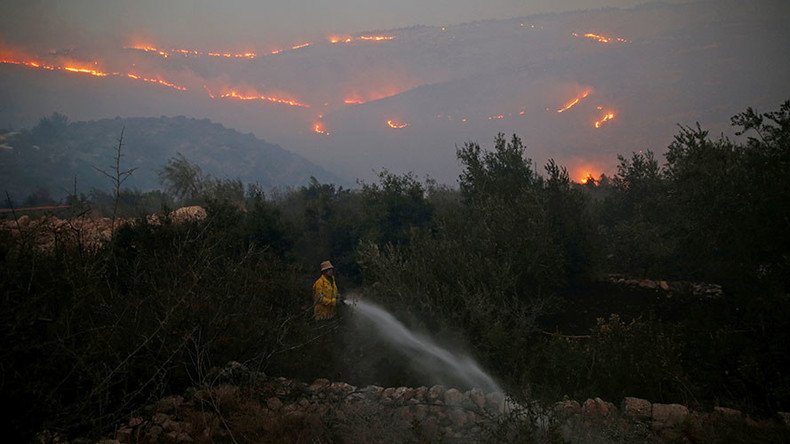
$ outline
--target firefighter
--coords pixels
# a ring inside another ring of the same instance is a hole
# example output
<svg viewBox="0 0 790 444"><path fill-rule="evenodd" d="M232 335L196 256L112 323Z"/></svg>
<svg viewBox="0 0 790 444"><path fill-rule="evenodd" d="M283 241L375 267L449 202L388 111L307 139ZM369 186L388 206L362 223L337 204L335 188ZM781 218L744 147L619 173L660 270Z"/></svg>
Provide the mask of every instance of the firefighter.
<svg viewBox="0 0 790 444"><path fill-rule="evenodd" d="M335 317L337 309L337 305L344 305L344 300L338 293L338 291L334 276L334 268L330 261L325 261L321 263L321 276L317 279L313 285L314 315L314 319L319 320L325 320Z"/></svg>

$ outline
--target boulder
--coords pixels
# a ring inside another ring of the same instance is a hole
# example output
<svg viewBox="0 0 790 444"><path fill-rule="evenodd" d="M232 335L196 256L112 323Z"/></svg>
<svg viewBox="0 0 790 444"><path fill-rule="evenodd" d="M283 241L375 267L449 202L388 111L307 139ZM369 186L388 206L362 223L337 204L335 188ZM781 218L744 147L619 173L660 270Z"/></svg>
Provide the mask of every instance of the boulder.
<svg viewBox="0 0 790 444"><path fill-rule="evenodd" d="M566 400L555 403L552 408L554 412L563 417L567 417L575 415L581 413L581 406L578 401L572 400Z"/></svg>
<svg viewBox="0 0 790 444"><path fill-rule="evenodd" d="M646 420L651 418L652 412L652 404L648 401L643 399L631 397L625 397L622 403L622 410L624 415L629 418L636 420Z"/></svg>
<svg viewBox="0 0 790 444"><path fill-rule="evenodd" d="M414 418L413 414L408 406L405 406L398 408L398 415L402 420L410 423Z"/></svg>
<svg viewBox="0 0 790 444"><path fill-rule="evenodd" d="M742 412L739 410L723 407L714 407L714 413L715 413L721 416L732 418L739 418L743 416Z"/></svg>
<svg viewBox="0 0 790 444"><path fill-rule="evenodd" d="M267 399L266 403L268 408L273 411L278 411L283 405L282 401L279 398L275 397L271 397Z"/></svg>
<svg viewBox="0 0 790 444"><path fill-rule="evenodd" d="M126 427L122 427L116 431L115 435L115 439L122 444L126 444L131 442L133 433L133 429Z"/></svg>
<svg viewBox="0 0 790 444"><path fill-rule="evenodd" d="M419 404L414 406L414 413L413 415L415 419L420 420L424 419L427 416L428 412L428 406L421 404Z"/></svg>
<svg viewBox="0 0 790 444"><path fill-rule="evenodd" d="M600 398L596 397L595 399L587 399L582 406L582 413L588 416L595 416L606 417L612 414L616 411L616 407L612 403L604 401Z"/></svg>
<svg viewBox="0 0 790 444"><path fill-rule="evenodd" d="M174 223L183 223L204 220L207 216L206 210L199 206L191 206L179 208L171 212L169 215L171 219Z"/></svg>
<svg viewBox="0 0 790 444"><path fill-rule="evenodd" d="M676 428L680 426L689 414L688 408L679 404L652 404L652 417L653 421L652 426L654 430L659 430L667 428Z"/></svg>
<svg viewBox="0 0 790 444"><path fill-rule="evenodd" d="M504 395L500 392L492 392L486 395L486 408L494 412L503 413L505 408L504 403Z"/></svg>
<svg viewBox="0 0 790 444"><path fill-rule="evenodd" d="M480 389L474 388L468 392L469 399L472 404L473 405L480 409L484 408L486 403L485 394Z"/></svg>
<svg viewBox="0 0 790 444"><path fill-rule="evenodd" d="M155 413L152 418L152 422L155 424L162 425L165 421L170 420L170 416L166 414L162 413Z"/></svg>
<svg viewBox="0 0 790 444"><path fill-rule="evenodd" d="M403 401L407 401L413 398L415 394L415 390L410 388L404 387L398 387L393 394L393 398Z"/></svg>
<svg viewBox="0 0 790 444"><path fill-rule="evenodd" d="M438 400L443 397L443 395L445 391L445 387L441 385L435 385L429 389L428 392L428 398L430 401L434 401Z"/></svg>
<svg viewBox="0 0 790 444"><path fill-rule="evenodd" d="M155 411L161 413L166 413L170 414L175 413L178 408L183 404L184 398L180 396L176 395L174 396L170 396L163 398L159 401L157 403L155 407Z"/></svg>
<svg viewBox="0 0 790 444"><path fill-rule="evenodd" d="M314 381L308 388L310 391L314 393L325 390L331 384L329 380L323 378L319 378Z"/></svg>
<svg viewBox="0 0 790 444"><path fill-rule="evenodd" d="M455 409L448 412L448 416L454 427L461 428L467 423L468 418L466 412L458 409Z"/></svg>
<svg viewBox="0 0 790 444"><path fill-rule="evenodd" d="M462 404L464 397L463 393L458 390L454 388L451 388L444 393L444 401L446 405L451 406L458 406Z"/></svg>

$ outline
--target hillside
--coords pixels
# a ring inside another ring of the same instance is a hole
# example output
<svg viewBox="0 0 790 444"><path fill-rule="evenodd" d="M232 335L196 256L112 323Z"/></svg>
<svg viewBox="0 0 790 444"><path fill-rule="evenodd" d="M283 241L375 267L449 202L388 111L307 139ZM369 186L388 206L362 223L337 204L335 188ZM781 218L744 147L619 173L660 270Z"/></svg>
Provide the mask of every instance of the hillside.
<svg viewBox="0 0 790 444"><path fill-rule="evenodd" d="M96 60L103 73L68 72L67 61L31 50L0 65L0 94L6 106L0 109L0 127L30 126L41 116L57 109L78 120L117 115L186 115L211 120L273 140L316 163L351 178L373 179L378 169L428 175L453 186L460 171L454 148L468 141L490 140L497 132L520 134L529 148L529 155L540 164L551 158L568 167L574 179L614 171L616 154L649 149L661 153L671 141L677 124L692 125L698 121L714 133L727 133L732 110L771 108L789 95L790 64L784 54L790 16L787 2L773 0L741 1L723 0L679 4L653 3L630 9L609 8L438 26L418 26L317 39L274 51L263 42L239 42L239 47L256 49L247 57L212 56L208 47L179 48L169 41L130 42L126 47L80 46L70 53L77 60ZM53 69L34 68L30 59Z"/></svg>
<svg viewBox="0 0 790 444"><path fill-rule="evenodd" d="M299 156L249 134L244 134L205 119L201 120L183 117L135 118L120 118L68 123L64 116L53 115L29 130L4 134L0 151L0 167L5 172L0 180L0 188L18 200L41 187L49 189L53 196L61 196L73 191L75 179L78 192L87 193L93 188L107 190L112 184L97 168L110 172L120 135L124 130L122 169L137 168L124 185L144 191L161 187L158 174L168 160L179 153L216 178L241 179L244 183L259 184L264 190L302 185L313 175L321 181L343 182L343 180Z"/></svg>

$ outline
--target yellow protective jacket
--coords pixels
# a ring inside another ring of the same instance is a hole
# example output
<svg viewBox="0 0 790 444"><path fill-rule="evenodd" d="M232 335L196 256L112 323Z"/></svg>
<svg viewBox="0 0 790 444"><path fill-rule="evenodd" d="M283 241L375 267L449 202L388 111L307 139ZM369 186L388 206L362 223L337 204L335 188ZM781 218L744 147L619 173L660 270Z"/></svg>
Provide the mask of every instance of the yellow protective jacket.
<svg viewBox="0 0 790 444"><path fill-rule="evenodd" d="M334 277L331 280L322 274L313 285L314 311L314 319L319 320L329 319L334 317L336 313L336 308L338 292Z"/></svg>

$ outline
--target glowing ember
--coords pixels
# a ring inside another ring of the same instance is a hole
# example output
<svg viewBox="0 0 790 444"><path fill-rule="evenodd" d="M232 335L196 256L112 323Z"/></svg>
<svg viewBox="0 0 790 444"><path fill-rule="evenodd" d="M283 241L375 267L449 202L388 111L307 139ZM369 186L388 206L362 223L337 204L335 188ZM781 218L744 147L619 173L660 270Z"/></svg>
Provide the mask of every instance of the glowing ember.
<svg viewBox="0 0 790 444"><path fill-rule="evenodd" d="M229 91L218 96L220 98L231 99L245 101L263 101L287 105L290 106L308 108L310 106L292 99L288 99L274 96L269 96L261 95L256 93L252 94L242 94L234 90ZM213 98L214 98L212 94L208 94Z"/></svg>
<svg viewBox="0 0 790 444"><path fill-rule="evenodd" d="M565 104L562 108L557 109L557 112L560 113L564 112L570 109L579 103L580 101L589 96L590 92L590 90L586 90L581 94Z"/></svg>
<svg viewBox="0 0 790 444"><path fill-rule="evenodd" d="M131 73L127 73L126 76L131 79L145 81L143 82L153 83L170 88L181 91L186 91L187 89L186 87L180 86L158 78L147 78L143 76Z"/></svg>
<svg viewBox="0 0 790 444"><path fill-rule="evenodd" d="M234 58L238 59L240 58L253 59L257 57L257 54L253 52L237 53L226 53L212 52L208 52L207 55L211 57Z"/></svg>
<svg viewBox="0 0 790 444"><path fill-rule="evenodd" d="M365 101L360 98L355 97L353 98L345 99L344 102L346 104L352 105L356 105L365 103Z"/></svg>
<svg viewBox="0 0 790 444"><path fill-rule="evenodd" d="M488 120L496 120L503 119L506 117L502 114L498 114L500 115L496 115L488 117Z"/></svg>
<svg viewBox="0 0 790 444"><path fill-rule="evenodd" d="M614 42L621 43L629 43L629 41L625 39L618 37L608 37L596 34L590 33L585 33L583 37L594 40L600 43L610 43ZM578 33L573 33L573 37L580 37Z"/></svg>
<svg viewBox="0 0 790 444"><path fill-rule="evenodd" d="M596 181L592 173L588 172L580 179L579 183L584 184L588 184L586 183L591 182L592 184L596 184Z"/></svg>
<svg viewBox="0 0 790 444"><path fill-rule="evenodd" d="M314 123L313 130L315 133L327 136L331 135L330 134L326 129L324 123L319 120Z"/></svg>
<svg viewBox="0 0 790 444"><path fill-rule="evenodd" d="M291 47L292 50L296 50L307 47L311 45L312 44L308 42L300 44L296 45L295 45Z"/></svg>
<svg viewBox="0 0 790 444"><path fill-rule="evenodd" d="M604 123L613 119L614 119L615 115L613 112L608 112L599 120L594 123L594 127L596 128L600 128Z"/></svg>
<svg viewBox="0 0 790 444"><path fill-rule="evenodd" d="M330 43L334 44L343 43L350 43L353 41L352 37L348 36L330 36L329 39Z"/></svg>
<svg viewBox="0 0 790 444"><path fill-rule="evenodd" d="M387 124L390 128L395 129L401 129L405 128L410 125L406 123L399 122L396 120L391 119L387 121Z"/></svg>
<svg viewBox="0 0 790 444"><path fill-rule="evenodd" d="M360 40L367 41L383 41L392 40L396 37L392 36L382 36L368 35L364 35L359 37Z"/></svg>
<svg viewBox="0 0 790 444"><path fill-rule="evenodd" d="M165 51L149 45L135 45L127 47L123 49L131 49L141 51L148 53L153 53L158 55L164 58L168 58L170 56L169 52Z"/></svg>
<svg viewBox="0 0 790 444"><path fill-rule="evenodd" d="M85 68L77 66L64 66L62 69L69 72L87 74L98 77L105 77L111 74L108 73L88 68Z"/></svg>
<svg viewBox="0 0 790 444"><path fill-rule="evenodd" d="M31 61L11 59L0 59L0 64L10 64L23 66L31 68L53 70L58 69L52 66L46 65L36 61Z"/></svg>
<svg viewBox="0 0 790 444"><path fill-rule="evenodd" d="M172 52L180 54L184 56L199 56L200 54L199 52L195 50L181 49L173 49Z"/></svg>
<svg viewBox="0 0 790 444"><path fill-rule="evenodd" d="M142 75L134 73L128 73L124 74L115 72L111 73L102 71L83 65L73 63L62 66L53 66L44 64L37 61L20 60L12 59L0 59L0 64L10 64L24 66L30 68L47 70L52 71L63 71L81 74L88 74L97 77L126 77L130 79L153 83L180 91L186 91L187 88L164 80L158 77L154 78L146 77Z"/></svg>

